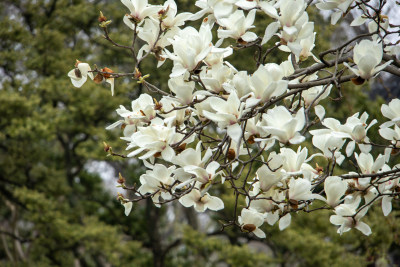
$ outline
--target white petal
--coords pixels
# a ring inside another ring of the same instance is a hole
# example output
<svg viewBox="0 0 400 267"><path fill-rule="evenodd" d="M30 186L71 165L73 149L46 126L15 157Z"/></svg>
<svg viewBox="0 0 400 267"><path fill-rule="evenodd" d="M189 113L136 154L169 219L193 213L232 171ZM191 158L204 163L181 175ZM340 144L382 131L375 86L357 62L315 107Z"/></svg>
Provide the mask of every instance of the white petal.
<svg viewBox="0 0 400 267"><path fill-rule="evenodd" d="M239 143L242 136L242 130L240 125L236 123L227 127L227 133L229 137L231 137L234 142Z"/></svg>
<svg viewBox="0 0 400 267"><path fill-rule="evenodd" d="M357 224L355 228L362 232L363 234L368 236L372 233L371 229L366 223L362 222L357 222Z"/></svg>
<svg viewBox="0 0 400 267"><path fill-rule="evenodd" d="M382 200L382 209L384 216L388 216L392 210L392 205L391 200L392 202L392 197L386 196L384 196Z"/></svg>
<svg viewBox="0 0 400 267"><path fill-rule="evenodd" d="M290 225L291 221L291 217L290 213L288 213L279 220L279 228L281 231L288 227Z"/></svg>
<svg viewBox="0 0 400 267"><path fill-rule="evenodd" d="M265 33L262 41L261 44L262 45L268 42L276 32L277 32L280 25L279 22L271 22L267 27L265 31Z"/></svg>
<svg viewBox="0 0 400 267"><path fill-rule="evenodd" d="M133 203L131 202L126 202L128 203L124 203L123 205L125 209L125 214L127 217L130 213L132 209Z"/></svg>
<svg viewBox="0 0 400 267"><path fill-rule="evenodd" d="M257 228L251 233L253 233L259 238L265 238L266 236L266 235L261 229Z"/></svg>
<svg viewBox="0 0 400 267"><path fill-rule="evenodd" d="M321 121L322 121L325 115L325 110L323 106L319 105L318 105L314 107L315 111L316 116L317 115L320 120Z"/></svg>

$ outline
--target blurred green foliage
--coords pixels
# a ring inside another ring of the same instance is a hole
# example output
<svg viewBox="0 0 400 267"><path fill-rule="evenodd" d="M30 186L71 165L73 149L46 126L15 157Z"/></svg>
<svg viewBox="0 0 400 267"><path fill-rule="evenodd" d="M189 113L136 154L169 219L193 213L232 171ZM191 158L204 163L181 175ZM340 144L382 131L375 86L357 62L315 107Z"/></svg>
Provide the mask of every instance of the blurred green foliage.
<svg viewBox="0 0 400 267"><path fill-rule="evenodd" d="M329 224L329 211L294 216L291 227L281 233L276 227L263 226L268 238L261 241L232 227L220 232L217 220L233 218L235 198L229 190L221 191L226 208L221 213L198 217L193 211L174 204L158 209L149 200L135 205L129 218L123 215L123 208L104 184L98 173L90 173L87 167L98 168L100 162L107 162L108 168L125 175L128 184L138 183L139 177L144 170L137 162L105 157L101 142L106 141L117 151L123 151L125 143L118 139L119 131L104 131L106 126L117 119L114 110L121 104L127 106L145 89L129 79L116 80L116 95L112 98L107 84L97 85L89 82L80 88L74 88L66 74L74 65L76 59L102 67L106 66L117 72L132 72L133 64L128 52L112 46L103 39L97 20L99 9L111 20L110 35L117 43L130 44L132 33L122 22L122 17L127 11L120 1L92 0L5 0L0 3L0 82L0 211L0 265L5 266L243 266L363 266L377 262L385 265L399 254L399 215L397 211L384 218L379 207L373 209L366 220L374 231L370 237L365 237L355 230L338 237L334 226ZM379 107L383 100L372 101L366 96L367 84L359 88L347 85L342 88L343 101L324 100L328 116L333 115L344 118L359 110L366 110L372 117L380 118ZM157 72L155 59L141 62L141 72L151 74L150 81L167 91L166 83L171 62L167 62ZM330 46L329 37L333 30L316 14L311 12L311 20L316 21L317 37L316 53ZM253 58L256 50L245 49L227 60L242 70L254 71L257 65L245 64L243 58ZM196 11L192 1L177 1L180 10ZM279 62L284 54L278 52L267 57L267 62ZM256 25L265 25L269 19L261 15ZM333 90L331 97L338 98L338 92ZM303 64L312 64L310 59Z"/></svg>

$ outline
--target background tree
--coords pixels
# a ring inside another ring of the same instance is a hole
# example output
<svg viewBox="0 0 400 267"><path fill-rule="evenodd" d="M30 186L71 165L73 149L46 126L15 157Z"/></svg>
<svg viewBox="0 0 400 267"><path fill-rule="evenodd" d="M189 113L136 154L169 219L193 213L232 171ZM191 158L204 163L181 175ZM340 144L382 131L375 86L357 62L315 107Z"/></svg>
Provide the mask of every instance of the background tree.
<svg viewBox="0 0 400 267"><path fill-rule="evenodd" d="M108 67L115 71L133 71L129 52L111 46L103 37L97 21L99 9L113 21L109 36L119 43L130 43L131 33L122 22L124 7L118 2L110 4L105 1L69 1L63 0L41 1L7 0L0 3L0 37L1 79L0 102L0 200L5 204L0 206L0 262L5 265L70 266L150 266L202 266L223 263L233 266L322 265L376 262L379 258L393 261L398 253L397 212L387 218L372 216L375 231L371 239L361 238L356 232L339 239L332 226L325 226L323 214L308 215L295 220L295 225L283 232L265 228L270 239L261 241L231 228L221 233L217 220L233 215L234 197L228 192L223 196L227 214L198 217L192 210L172 205L157 210L150 200L135 206L131 215L125 218L121 205L104 185L98 173L88 171L99 168L99 162L107 161L109 168L123 174L129 184L138 183L139 175L144 171L134 161L127 162L118 157L106 157L102 147L104 139L118 152L123 151L124 142L119 141L115 132L104 131L105 127L116 119L114 111L122 102L126 107L146 89L128 79L116 81L116 95L111 99L108 85L87 84L79 89L73 88L65 74L77 60L89 60L101 67ZM359 102L362 106L369 100L356 88L350 88L346 100ZM157 73L151 72L151 79L157 80L161 88L166 89L167 74L161 70ZM195 10L189 0L177 3L180 10ZM156 66L146 61L140 67L146 74ZM348 111L332 103L332 111L348 115ZM256 50L243 50L241 56L252 56ZM183 226L190 223L192 229ZM212 232L204 231L211 226ZM232 63L241 59L233 58ZM312 230L305 226L313 225ZM255 70L255 65L248 70Z"/></svg>

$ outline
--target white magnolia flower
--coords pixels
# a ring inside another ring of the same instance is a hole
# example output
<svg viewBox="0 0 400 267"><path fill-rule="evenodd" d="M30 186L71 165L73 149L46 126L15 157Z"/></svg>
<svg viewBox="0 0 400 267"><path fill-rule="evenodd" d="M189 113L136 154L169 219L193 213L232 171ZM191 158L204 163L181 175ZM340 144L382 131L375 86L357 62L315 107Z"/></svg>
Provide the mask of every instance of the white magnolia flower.
<svg viewBox="0 0 400 267"><path fill-rule="evenodd" d="M168 200L172 197L168 190L169 190L175 181L175 179L171 176L176 166L172 166L168 168L166 166L159 164L155 164L152 170L147 170L146 173L140 176L140 181L141 185L138 190L142 195L149 194L153 194L152 199L155 205L158 207L160 206L159 202L163 200Z"/></svg>
<svg viewBox="0 0 400 267"><path fill-rule="evenodd" d="M382 137L392 142L392 143L395 147L400 148L400 126L399 128L396 124L394 127L394 129L389 128L385 128L379 129L379 132Z"/></svg>
<svg viewBox="0 0 400 267"><path fill-rule="evenodd" d="M179 201L183 206L188 207L194 206L194 207L197 212L203 212L207 209L209 209L215 211L220 210L224 208L224 204L222 200L220 198L213 196L209 195L208 193L202 194L201 193L198 189L194 188L191 192L183 196L179 199Z"/></svg>
<svg viewBox="0 0 400 267"><path fill-rule="evenodd" d="M166 11L163 15L164 19L163 17L162 23L163 29L169 29L174 27L178 27L184 25L185 21L190 20L193 15L193 14L189 12L185 12L178 14L177 13L177 6L174 0L168 0L164 3L163 8L163 10Z"/></svg>
<svg viewBox="0 0 400 267"><path fill-rule="evenodd" d="M257 40L257 34L247 31L250 29L255 27L253 25L256 13L255 8L248 13L247 17L245 17L244 13L241 9L236 11L227 18L222 18L218 20L218 24L225 28L221 29L218 29L218 37L223 39L228 38L232 38L237 40L240 39L246 42L251 42Z"/></svg>
<svg viewBox="0 0 400 267"><path fill-rule="evenodd" d="M308 107L312 104L314 106L318 105L319 102L327 97L330 93L332 86L333 85L329 85L329 86L325 88L325 86L316 86L303 91L301 95L304 101L305 106ZM316 73L315 75L311 75L302 79L302 82L306 82L311 81L319 79Z"/></svg>
<svg viewBox="0 0 400 267"><path fill-rule="evenodd" d="M191 103L193 99L193 92L195 88L195 84L193 81L187 82L182 78L184 77L178 77L174 78L171 78L168 82L168 86L170 89L175 95L177 101L184 105L187 105Z"/></svg>
<svg viewBox="0 0 400 267"><path fill-rule="evenodd" d="M369 235L372 233L370 227L366 224L359 220L367 213L367 208L363 209L355 215L361 200L361 196L357 196L357 198L346 203L336 206L335 211L336 215L332 215L330 218L330 222L335 225L339 225L340 226L337 232L341 235L346 232L352 229L350 228L355 228L362 232L365 235Z"/></svg>
<svg viewBox="0 0 400 267"><path fill-rule="evenodd" d="M281 80L285 75L284 71L282 67L274 63L270 63L265 65L260 65L250 78L250 85L251 93L252 97L246 100L246 107L251 107L259 103L263 103L269 100L273 97L279 96L286 92L287 88L288 82L287 80Z"/></svg>
<svg viewBox="0 0 400 267"><path fill-rule="evenodd" d="M159 22L151 19L145 19L143 27L139 28L138 35L139 38L146 42L139 50L137 56L139 59L146 53L150 50L154 53L156 57L159 62L158 67L165 61L166 56L163 52L163 48L170 45L170 40L179 30L178 28L174 28L167 31L160 36L159 35L160 27Z"/></svg>
<svg viewBox="0 0 400 267"><path fill-rule="evenodd" d="M284 158L281 156L274 153L271 153L268 161L268 167L267 165L263 165L256 171L257 179L259 182L259 189L265 192L269 191L272 187L276 185L287 176L285 171L282 168L282 162L284 162Z"/></svg>
<svg viewBox="0 0 400 267"><path fill-rule="evenodd" d="M128 157L133 157L145 151L145 154L139 157L139 159L146 159L155 156L161 156L165 160L170 161L175 155L174 149L170 145L174 144L181 140L184 135L176 132L174 127L165 126L163 120L156 118L152 120L151 125L147 126L138 127L138 130L130 137L126 137L120 138L131 142L126 149L137 148L136 150L128 154ZM194 139L190 140L184 140L190 142Z"/></svg>
<svg viewBox="0 0 400 267"><path fill-rule="evenodd" d="M122 104L119 109L116 110L117 112L123 119L116 122L110 125L105 129L109 130L122 125L124 128L124 136L130 137L135 131L136 133L137 126L141 126L146 123L150 123L150 121L156 117L156 112L154 109L154 105L153 100L151 96L147 94L141 94L138 99L132 101L131 106L133 111L127 110Z"/></svg>
<svg viewBox="0 0 400 267"><path fill-rule="evenodd" d="M298 144L304 141L305 137L300 134L299 131L304 128L305 122L304 108L299 109L296 114L292 115L285 107L281 106L276 107L268 110L267 114L263 114L262 121L262 128L274 138L278 140L282 143Z"/></svg>
<svg viewBox="0 0 400 267"><path fill-rule="evenodd" d="M212 48L212 42L211 44L212 37L211 26L203 24L198 32L192 27L187 27L182 30L176 35L170 41L173 47L173 54L167 50L165 50L166 55L174 62L174 66L171 73L170 77L176 77L192 71L197 68L202 61L210 52Z"/></svg>
<svg viewBox="0 0 400 267"><path fill-rule="evenodd" d="M230 80L233 77L234 71L233 69L227 66L222 64L217 64L219 65L215 65L210 68L205 69L200 73L200 77L206 89L209 91L216 93L222 92L224 90L223 85L226 81Z"/></svg>
<svg viewBox="0 0 400 267"><path fill-rule="evenodd" d="M121 0L122 3L129 9L130 13L125 15L123 20L125 24L133 30L135 29L135 24L140 24L143 20L144 18L152 16L156 16L158 11L161 10L161 6L156 6L150 5L148 4L148 0Z"/></svg>
<svg viewBox="0 0 400 267"><path fill-rule="evenodd" d="M227 82L223 84L223 87L227 92L232 93L230 92L235 92L239 98L241 98L251 92L251 90L249 86L250 82L250 78L246 71L241 71L236 73L235 73L232 79L228 80Z"/></svg>
<svg viewBox="0 0 400 267"><path fill-rule="evenodd" d="M206 14L211 13L214 15L208 19L212 23L217 19L228 17L231 14L237 9L234 3L238 1L239 0L197 0L195 4L197 6L202 9L202 10L197 13L193 16L193 19L198 19L202 17L202 16Z"/></svg>
<svg viewBox="0 0 400 267"><path fill-rule="evenodd" d="M264 218L263 214L260 213L255 210L251 209L242 209L241 214L238 218L238 221L242 230L245 231L254 233L257 237L261 238L265 238L266 236L264 232L260 229L259 228L264 222Z"/></svg>
<svg viewBox="0 0 400 267"><path fill-rule="evenodd" d="M74 69L68 72L68 75L71 79L72 84L76 87L80 88L86 81L88 76L93 80L93 73L89 71L91 71L91 69L88 63L83 63L77 60Z"/></svg>
<svg viewBox="0 0 400 267"><path fill-rule="evenodd" d="M339 177L335 176L330 176L324 180L324 188L327 199L326 198L326 203L332 207L336 207L341 201L341 199L345 193L348 187L348 183L344 180Z"/></svg>
<svg viewBox="0 0 400 267"><path fill-rule="evenodd" d="M335 11L331 16L331 23L332 25L336 24L338 20L342 17L344 13L346 13L349 7L354 1L355 0L319 0L319 3L316 4L317 8L321 9L322 10L335 10Z"/></svg>
<svg viewBox="0 0 400 267"><path fill-rule="evenodd" d="M280 6L280 14L278 19L282 26L289 27L294 26L298 19L304 14L305 14L306 3L302 0L287 0L285 1L281 1Z"/></svg>
<svg viewBox="0 0 400 267"><path fill-rule="evenodd" d="M341 138L339 138L334 136L328 132L329 133L321 134L318 132L321 130L314 130L309 132L313 135L312 142L314 146L322 151L324 157L331 159L333 159L333 157L338 164L338 165L342 165L341 164L345 158L344 155L341 154L340 150L343 146L345 142L346 141Z"/></svg>
<svg viewBox="0 0 400 267"><path fill-rule="evenodd" d="M358 69L351 67L345 62L344 64L355 74L363 79L367 80L373 77L387 66L391 64L392 60L385 63L379 66L377 66L381 63L383 55L383 50L382 43L377 43L374 41L367 40L363 40L355 46L353 50L354 53L353 58L358 68Z"/></svg>
<svg viewBox="0 0 400 267"><path fill-rule="evenodd" d="M241 103L235 92L232 92L226 101L220 98L216 97L209 98L210 105L215 112L203 111L204 116L213 121L216 122L221 129L226 129L229 136L238 144L242 135L242 131L241 127L238 123L241 116L242 111L244 107L244 103Z"/></svg>
<svg viewBox="0 0 400 267"><path fill-rule="evenodd" d="M122 203L122 204L124 207L124 213L127 217L129 215L132 209L133 205L133 203L129 201L127 202Z"/></svg>
<svg viewBox="0 0 400 267"><path fill-rule="evenodd" d="M392 121L388 122L387 122L381 125L380 128L384 128L392 126L394 124L395 124L400 127L400 99L397 98L392 100L391 101L388 105L384 104L381 107L381 111L383 115L384 116Z"/></svg>
<svg viewBox="0 0 400 267"><path fill-rule="evenodd" d="M292 177L289 182L289 186L288 197L290 202L293 203L300 201L306 201L316 199L323 200L323 198L318 194L314 194L311 192L312 186L310 181L309 180L300 178L296 179Z"/></svg>
<svg viewBox="0 0 400 267"><path fill-rule="evenodd" d="M359 167L361 171L361 173L366 174L375 174L379 172L379 170L381 170L385 164L385 158L383 155L379 154L379 155L374 162L374 160L372 155L368 153L361 153L359 156L356 152L355 155Z"/></svg>

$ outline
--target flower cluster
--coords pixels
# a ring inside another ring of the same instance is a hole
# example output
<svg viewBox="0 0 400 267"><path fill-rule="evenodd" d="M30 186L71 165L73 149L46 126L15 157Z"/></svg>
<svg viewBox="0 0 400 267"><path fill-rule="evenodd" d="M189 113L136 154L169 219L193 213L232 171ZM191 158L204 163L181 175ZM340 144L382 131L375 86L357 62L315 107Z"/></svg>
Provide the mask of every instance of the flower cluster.
<svg viewBox="0 0 400 267"><path fill-rule="evenodd" d="M340 84L352 80L356 85L373 78L384 70L398 75L400 62L395 58L397 49L386 37L390 35L389 24L381 24L382 16L360 1L352 7L354 0L319 0L315 7L324 10L333 10L332 19L333 25L352 9L359 9L376 27L370 26L370 38L359 37L317 57L312 52L315 42L314 22L310 21L307 10L311 1L299 0L247 1L243 0L216 1L212 0L198 0L195 5L201 9L196 13L179 13L175 0L168 0L162 5L153 5L143 0L121 0L130 11L122 19L133 32L134 40L140 40L142 47L118 45L133 52L135 65L134 73L115 73L107 68L91 70L89 64L77 61L75 68L68 73L74 86L81 87L90 78L99 81L104 80L112 84L112 92L115 77L130 76L150 91L132 101L131 110L121 106L116 110L120 119L106 128L123 128L123 140L127 141L127 157L139 158L148 170L140 178L140 188L123 186L136 193L133 199L119 197L128 216L134 202L148 198L157 206L176 200L185 207L193 207L198 212L224 210L224 202L218 195L224 185L234 190L237 198L243 198L246 206L223 226L234 225L261 238L266 236L260 227L265 223L272 225L278 223L281 231L290 225L293 213L328 209L332 211L330 222L337 227L340 234L355 228L368 236L372 231L362 220L371 205L380 202L385 216L390 213L392 200L398 198L400 173L399 166L390 166L390 160L400 149L400 99L394 99L387 105L382 105L382 115L390 120L380 125L379 134L389 144L375 145L368 136L377 120L369 118L368 113L356 113L343 122L325 115L325 108L319 103L326 100L333 90L340 90ZM148 75L143 76L139 70L139 63L152 55L159 66L170 60L173 66L169 73L168 90L163 90L150 83ZM258 47L257 69L252 73L238 69L226 60L235 52L250 47ZM353 172L339 175L335 168L351 158L357 163ZM287 58L279 64L267 62L267 54L278 48ZM262 29L264 36L258 36L255 31L256 19L268 16L272 21ZM200 21L199 27L185 26L186 21ZM108 35L107 25L101 24L106 38L116 45ZM373 146L383 148L381 154L371 154ZM368 20L363 17L352 23L352 27ZM306 141L312 142L313 148L306 149ZM334 56L329 62L323 57L328 55ZM313 208L313 202L320 202L318 208ZM322 167L316 162L326 162Z"/></svg>

